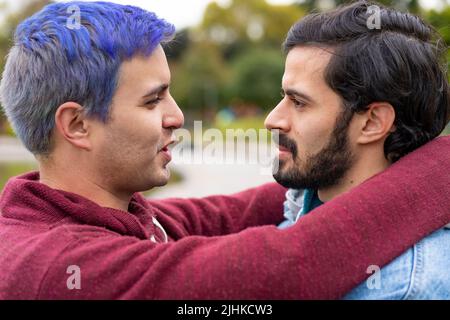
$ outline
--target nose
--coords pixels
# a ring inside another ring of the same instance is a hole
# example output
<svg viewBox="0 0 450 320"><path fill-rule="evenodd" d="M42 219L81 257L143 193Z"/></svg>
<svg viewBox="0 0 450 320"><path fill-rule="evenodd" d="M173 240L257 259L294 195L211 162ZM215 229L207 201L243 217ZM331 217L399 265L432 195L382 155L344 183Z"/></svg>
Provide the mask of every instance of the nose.
<svg viewBox="0 0 450 320"><path fill-rule="evenodd" d="M181 110L172 96L169 96L170 101L166 107L165 105L166 111L165 109L166 112L163 119L163 127L166 128L176 129L181 128L184 124L184 116L182 110Z"/></svg>
<svg viewBox="0 0 450 320"><path fill-rule="evenodd" d="M285 132L289 131L289 120L290 116L287 109L285 108L285 104L284 99L279 102L279 103L269 114L266 118L264 124L267 129L270 130L278 129L279 130Z"/></svg>

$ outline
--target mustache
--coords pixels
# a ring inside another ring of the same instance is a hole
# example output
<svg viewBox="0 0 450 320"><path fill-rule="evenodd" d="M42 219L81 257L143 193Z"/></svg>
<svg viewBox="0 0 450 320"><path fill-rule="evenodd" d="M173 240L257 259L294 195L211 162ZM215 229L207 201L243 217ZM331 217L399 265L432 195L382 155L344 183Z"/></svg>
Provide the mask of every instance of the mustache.
<svg viewBox="0 0 450 320"><path fill-rule="evenodd" d="M287 135L283 134L279 134L279 138L278 145L283 147L289 150L293 155L295 158L297 155L297 146L294 140L290 139Z"/></svg>

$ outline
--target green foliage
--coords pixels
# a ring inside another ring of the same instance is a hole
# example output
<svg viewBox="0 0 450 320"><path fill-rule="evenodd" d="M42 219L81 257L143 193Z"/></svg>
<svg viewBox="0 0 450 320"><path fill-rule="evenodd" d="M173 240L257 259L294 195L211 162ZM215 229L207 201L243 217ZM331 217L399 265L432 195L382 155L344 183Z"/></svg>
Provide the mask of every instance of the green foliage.
<svg viewBox="0 0 450 320"><path fill-rule="evenodd" d="M231 93L234 100L245 103L258 106L265 110L270 110L279 102L280 98L281 79L284 71L284 58L280 51L271 49L264 48L256 49L256 48L241 55L235 59L232 64L233 76L231 86Z"/></svg>
<svg viewBox="0 0 450 320"><path fill-rule="evenodd" d="M172 64L172 82L171 89L174 96L181 107L190 110L205 111L205 109L217 109L223 100L223 91L227 78L227 69L217 48L207 43L200 43L195 46L191 46L184 54L180 62Z"/></svg>
<svg viewBox="0 0 450 320"><path fill-rule="evenodd" d="M244 130L251 129L265 129L264 124L265 116L263 115L261 116L245 117L241 117L234 120L230 123L225 124L220 122L221 121L216 121L213 126L213 128L216 128L220 130L224 133L226 132L226 129L231 129L235 130L240 129Z"/></svg>
<svg viewBox="0 0 450 320"><path fill-rule="evenodd" d="M11 177L19 175L28 172L32 171L37 169L37 168L36 164L24 163L0 163L0 193L6 183Z"/></svg>
<svg viewBox="0 0 450 320"><path fill-rule="evenodd" d="M256 44L263 44L272 46L279 49L281 43L290 27L294 23L306 13L296 5L273 5L269 4L264 0L233 0L228 7L223 7L213 1L206 10L199 30L203 41L211 41L220 47L227 59L232 59L235 54L239 54L249 46Z"/></svg>
<svg viewBox="0 0 450 320"><path fill-rule="evenodd" d="M10 123L8 122L6 122L5 125L6 129L4 131L7 136L15 137L16 136L14 131Z"/></svg>
<svg viewBox="0 0 450 320"><path fill-rule="evenodd" d="M182 109L188 112L199 112L203 116L222 107L236 103L243 105L259 106L265 109L271 108L278 101L280 84L283 71L283 57L281 51L281 44L292 24L304 15L304 11L295 5L270 5L264 0L233 0L229 6L224 7L214 2L210 3L205 12L201 25L187 33L183 30L174 40L178 42L170 52L171 59L172 77L172 92ZM180 47L188 48L180 55Z"/></svg>
<svg viewBox="0 0 450 320"><path fill-rule="evenodd" d="M447 44L450 44L450 6L439 12L435 11L437 10L432 10L427 13L426 12L425 18L428 22L432 24L445 40Z"/></svg>
<svg viewBox="0 0 450 320"><path fill-rule="evenodd" d="M182 39L190 43L185 53L180 55L181 58L173 63L173 75L178 80L173 83L174 98L178 100L185 111L196 110L215 110L222 107L236 104L253 106L258 105L267 111L278 103L284 58L281 54L281 45L290 27L310 10L319 11L318 1L301 1L302 5L272 5L263 0L232 0L228 6L223 6L215 2L210 3L206 10L201 25L191 31L189 37ZM450 7L441 12L432 11L428 12L421 10L417 0L381 0L380 2L403 11L418 12L434 25L448 43L450 42ZM207 95L215 98L214 103L207 103ZM336 0L333 5L338 5L348 1ZM185 57L194 54L197 62ZM209 46L208 50L201 49L199 55L197 47L204 47ZM208 73L215 76L209 78Z"/></svg>
<svg viewBox="0 0 450 320"><path fill-rule="evenodd" d="M168 182L164 187L176 184L182 182L184 178L183 177L179 172L173 169L170 169L170 177ZM142 192L145 197L151 197L158 189L156 188L154 188L147 191Z"/></svg>
<svg viewBox="0 0 450 320"><path fill-rule="evenodd" d="M446 129L443 131L441 135L443 136L450 135L450 124L448 125L447 125Z"/></svg>
<svg viewBox="0 0 450 320"><path fill-rule="evenodd" d="M426 13L425 18L428 22L432 24L442 37L448 47L450 44L450 6L444 9L443 11L439 12L432 10ZM450 53L447 49L447 66L450 67ZM450 72L448 75L449 82L450 80Z"/></svg>

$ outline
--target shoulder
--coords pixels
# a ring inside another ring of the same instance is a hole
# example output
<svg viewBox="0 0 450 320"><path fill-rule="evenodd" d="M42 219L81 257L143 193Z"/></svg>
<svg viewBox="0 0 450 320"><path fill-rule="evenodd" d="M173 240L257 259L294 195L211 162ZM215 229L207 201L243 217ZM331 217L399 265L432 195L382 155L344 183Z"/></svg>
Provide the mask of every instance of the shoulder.
<svg viewBox="0 0 450 320"><path fill-rule="evenodd" d="M413 270L414 260L414 247L407 250L388 264L375 273L368 271L369 276L367 280L363 282L347 294L344 298L346 300L402 300L408 291L410 284Z"/></svg>
<svg viewBox="0 0 450 320"><path fill-rule="evenodd" d="M381 269L377 280L381 285L377 288L372 285L368 284L372 276L355 288L344 297L344 299L394 300L423 299L450 299L450 275L447 268L450 264L450 251L447 249L450 244L450 229L439 229L417 243L387 265Z"/></svg>
<svg viewBox="0 0 450 320"><path fill-rule="evenodd" d="M450 299L450 274L448 270L450 263L450 252L448 249L450 245L450 229L443 228L438 230L422 240L416 246L416 250L414 260L414 269L412 275L410 287L404 299Z"/></svg>

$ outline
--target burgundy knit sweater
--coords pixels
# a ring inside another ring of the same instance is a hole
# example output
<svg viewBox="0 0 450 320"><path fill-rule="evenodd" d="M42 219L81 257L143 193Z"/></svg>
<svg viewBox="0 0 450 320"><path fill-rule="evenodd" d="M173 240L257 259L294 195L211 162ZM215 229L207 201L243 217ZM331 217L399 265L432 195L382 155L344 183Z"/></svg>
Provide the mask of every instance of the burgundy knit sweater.
<svg viewBox="0 0 450 320"><path fill-rule="evenodd" d="M400 160L388 169L313 211L292 227L280 231L274 225L282 220L282 205L285 189L275 184L269 184L229 196L214 196L201 199L175 199L148 201L138 194L134 195L127 212L102 207L78 195L53 189L41 184L37 172L11 179L4 190L0 200L0 299L284 299L339 298L367 277L366 271L369 265L383 266L423 237L450 222L450 176L448 172L450 161L450 137L437 139ZM81 289L69 289L67 285L69 265L80 267ZM169 243L161 243L162 235L151 221L154 215L169 235ZM154 234L159 243L148 240Z"/></svg>

